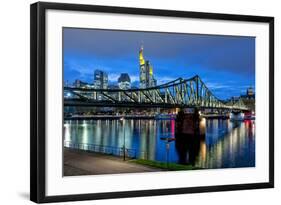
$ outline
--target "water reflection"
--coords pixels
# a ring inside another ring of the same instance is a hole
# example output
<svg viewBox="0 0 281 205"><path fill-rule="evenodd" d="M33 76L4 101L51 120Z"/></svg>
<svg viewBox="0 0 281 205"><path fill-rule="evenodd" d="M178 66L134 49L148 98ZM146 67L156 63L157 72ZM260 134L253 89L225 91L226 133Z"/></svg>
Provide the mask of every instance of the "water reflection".
<svg viewBox="0 0 281 205"><path fill-rule="evenodd" d="M255 126L254 121L232 122L229 120L219 120L215 119L209 120L204 119L200 121L200 136L183 136L175 134L175 120L169 120L86 120L82 121L74 120L65 121L64 128L64 138L65 142L90 144L123 148L124 142L127 149L132 149L136 151L136 157L146 159L166 162L167 158L166 146L166 142L160 138L175 138L175 141L170 142L168 161L183 164L191 164L203 168L247 167L251 166L255 166Z"/></svg>

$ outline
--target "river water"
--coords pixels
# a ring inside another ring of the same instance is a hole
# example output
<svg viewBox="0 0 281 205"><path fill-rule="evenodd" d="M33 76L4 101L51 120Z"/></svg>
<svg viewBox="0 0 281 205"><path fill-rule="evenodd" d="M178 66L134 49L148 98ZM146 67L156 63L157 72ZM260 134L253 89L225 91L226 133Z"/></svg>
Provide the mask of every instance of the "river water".
<svg viewBox="0 0 281 205"><path fill-rule="evenodd" d="M92 145L104 151L102 148L123 150L124 144L129 153L135 157L139 158L164 162L171 162L183 164L191 164L200 168L223 168L246 167L251 167L255 166L255 121L251 121L233 122L229 120L217 119L202 119L200 126L206 132L200 136L179 137L175 135L175 120L151 120L127 119L122 121L120 120L66 120L64 124L64 139L65 147L67 143L85 145L82 149L89 149L88 145ZM169 138L176 139L168 143L162 138ZM117 152L113 152L115 155Z"/></svg>

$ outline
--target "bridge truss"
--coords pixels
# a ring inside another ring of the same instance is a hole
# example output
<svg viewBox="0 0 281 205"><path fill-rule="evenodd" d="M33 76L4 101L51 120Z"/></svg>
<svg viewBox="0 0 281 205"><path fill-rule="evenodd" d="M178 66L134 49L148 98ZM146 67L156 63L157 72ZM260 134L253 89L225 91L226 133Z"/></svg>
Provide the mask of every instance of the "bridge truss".
<svg viewBox="0 0 281 205"><path fill-rule="evenodd" d="M189 79L185 79L179 78L173 81L154 87L142 89L131 89L127 90L117 89L106 89L82 88L64 87L64 104L70 106L126 106L149 107L164 107L171 108L175 107L184 108L216 108L223 109L246 110L248 109L241 99L235 101L227 102L227 103L220 100L211 92L198 75L197 75Z"/></svg>

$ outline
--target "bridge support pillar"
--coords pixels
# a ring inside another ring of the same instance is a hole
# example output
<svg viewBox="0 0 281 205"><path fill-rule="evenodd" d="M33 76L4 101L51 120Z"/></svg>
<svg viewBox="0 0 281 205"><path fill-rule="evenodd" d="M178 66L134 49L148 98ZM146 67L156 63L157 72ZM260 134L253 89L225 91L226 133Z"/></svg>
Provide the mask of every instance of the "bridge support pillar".
<svg viewBox="0 0 281 205"><path fill-rule="evenodd" d="M176 122L176 134L181 136L182 135L188 135L197 136L204 135L205 133L205 120L202 121L201 117L200 116L200 112L196 107L195 109L194 107L193 112L185 112L182 110L179 111L177 115Z"/></svg>
<svg viewBox="0 0 281 205"><path fill-rule="evenodd" d="M176 138L175 145L179 158L179 163L182 164L190 164L195 165L196 157L197 157L200 150L200 146L201 142L205 140L205 132L206 122L205 118L201 118L200 115L200 111L194 108L192 112L185 112L182 110L179 111L177 115L176 121L175 138Z"/></svg>

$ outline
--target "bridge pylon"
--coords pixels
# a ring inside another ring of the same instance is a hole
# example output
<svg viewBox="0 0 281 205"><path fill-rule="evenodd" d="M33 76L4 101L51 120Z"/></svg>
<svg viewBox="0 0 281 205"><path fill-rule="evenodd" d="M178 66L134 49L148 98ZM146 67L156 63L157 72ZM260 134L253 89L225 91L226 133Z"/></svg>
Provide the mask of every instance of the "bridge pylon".
<svg viewBox="0 0 281 205"><path fill-rule="evenodd" d="M189 110L191 111L187 112L186 112L182 109L177 113L176 122L176 137L201 137L205 135L205 130L201 128L205 128L205 125L206 121L201 118L200 115L200 111L197 107L195 108Z"/></svg>

